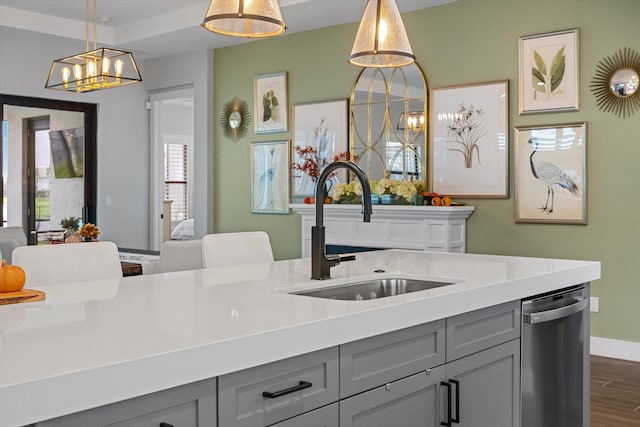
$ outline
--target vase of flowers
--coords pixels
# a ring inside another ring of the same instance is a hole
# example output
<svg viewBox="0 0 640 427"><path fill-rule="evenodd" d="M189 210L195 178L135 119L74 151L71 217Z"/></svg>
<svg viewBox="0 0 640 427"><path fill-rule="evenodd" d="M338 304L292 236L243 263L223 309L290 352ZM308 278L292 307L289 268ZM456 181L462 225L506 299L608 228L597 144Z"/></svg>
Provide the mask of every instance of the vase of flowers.
<svg viewBox="0 0 640 427"><path fill-rule="evenodd" d="M416 187L412 181L408 180L404 180L397 185L396 190L396 194L398 197L398 204L413 204L414 198L417 193Z"/></svg>
<svg viewBox="0 0 640 427"><path fill-rule="evenodd" d="M304 147L297 145L295 146L296 160L292 165L293 169L302 173L301 179L311 180L313 187L315 191L315 185L323 168L333 161L346 160L350 160L350 153L347 151L338 153L332 157L327 157L327 152L325 148L308 145ZM299 184L296 182L296 189L302 188L302 193L310 193L312 189L304 185L304 181ZM323 140L321 134L316 133L316 137L320 139L315 142L320 144ZM330 178L334 177L336 173L332 173Z"/></svg>
<svg viewBox="0 0 640 427"><path fill-rule="evenodd" d="M362 185L357 181L352 181L348 183L338 183L334 189L333 194L333 199L335 203L350 204L357 203L361 203L362 189Z"/></svg>
<svg viewBox="0 0 640 427"><path fill-rule="evenodd" d="M383 178L378 181L375 187L374 192L379 195L382 204L393 204L393 197L396 193L396 189L399 184L399 181L393 180L387 178Z"/></svg>
<svg viewBox="0 0 640 427"><path fill-rule="evenodd" d="M82 237L84 241L96 241L98 236L100 232L98 228L95 224L89 223L85 223L87 224L83 224L78 233Z"/></svg>

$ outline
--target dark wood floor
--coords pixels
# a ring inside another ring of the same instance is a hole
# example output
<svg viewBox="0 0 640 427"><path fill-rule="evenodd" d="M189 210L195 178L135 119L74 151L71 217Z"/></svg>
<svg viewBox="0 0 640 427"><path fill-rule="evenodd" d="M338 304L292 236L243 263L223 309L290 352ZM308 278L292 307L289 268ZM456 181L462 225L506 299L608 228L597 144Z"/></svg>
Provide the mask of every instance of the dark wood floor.
<svg viewBox="0 0 640 427"><path fill-rule="evenodd" d="M595 356L591 356L591 427L627 427L640 426L640 363Z"/></svg>

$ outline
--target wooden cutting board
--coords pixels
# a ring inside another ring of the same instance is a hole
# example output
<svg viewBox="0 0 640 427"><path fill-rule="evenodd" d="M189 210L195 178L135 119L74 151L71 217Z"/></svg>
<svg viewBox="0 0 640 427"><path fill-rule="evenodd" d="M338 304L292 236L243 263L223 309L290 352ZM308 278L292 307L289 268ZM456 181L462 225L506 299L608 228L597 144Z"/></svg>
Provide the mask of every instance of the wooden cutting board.
<svg viewBox="0 0 640 427"><path fill-rule="evenodd" d="M9 304L29 302L40 301L45 299L45 292L37 290L26 289L16 292L0 293L0 306Z"/></svg>

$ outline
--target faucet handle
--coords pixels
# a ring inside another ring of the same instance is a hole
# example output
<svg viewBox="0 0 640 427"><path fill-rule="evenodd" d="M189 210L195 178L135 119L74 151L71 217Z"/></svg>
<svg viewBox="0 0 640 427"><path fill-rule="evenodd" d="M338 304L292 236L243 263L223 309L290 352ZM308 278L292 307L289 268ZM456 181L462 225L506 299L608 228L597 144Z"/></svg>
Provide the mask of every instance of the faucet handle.
<svg viewBox="0 0 640 427"><path fill-rule="evenodd" d="M339 262L354 261L356 260L356 255L351 254L353 255L349 255L341 256L339 258Z"/></svg>

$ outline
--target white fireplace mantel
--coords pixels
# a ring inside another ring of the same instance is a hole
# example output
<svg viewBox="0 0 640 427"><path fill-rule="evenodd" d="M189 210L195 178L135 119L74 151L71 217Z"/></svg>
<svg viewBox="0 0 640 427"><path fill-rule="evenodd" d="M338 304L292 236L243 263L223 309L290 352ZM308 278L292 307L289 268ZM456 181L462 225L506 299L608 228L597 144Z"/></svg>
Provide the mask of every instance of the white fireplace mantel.
<svg viewBox="0 0 640 427"><path fill-rule="evenodd" d="M374 205L370 223L362 222L362 205L350 204L325 204L324 209L324 221L327 244L345 246L380 248L412 249L428 251L451 252L464 253L466 248L466 220L476 208L472 206L418 206L396 205ZM311 228L315 223L315 204L292 204L289 206L301 216L301 249L302 257L309 257L311 249Z"/></svg>

